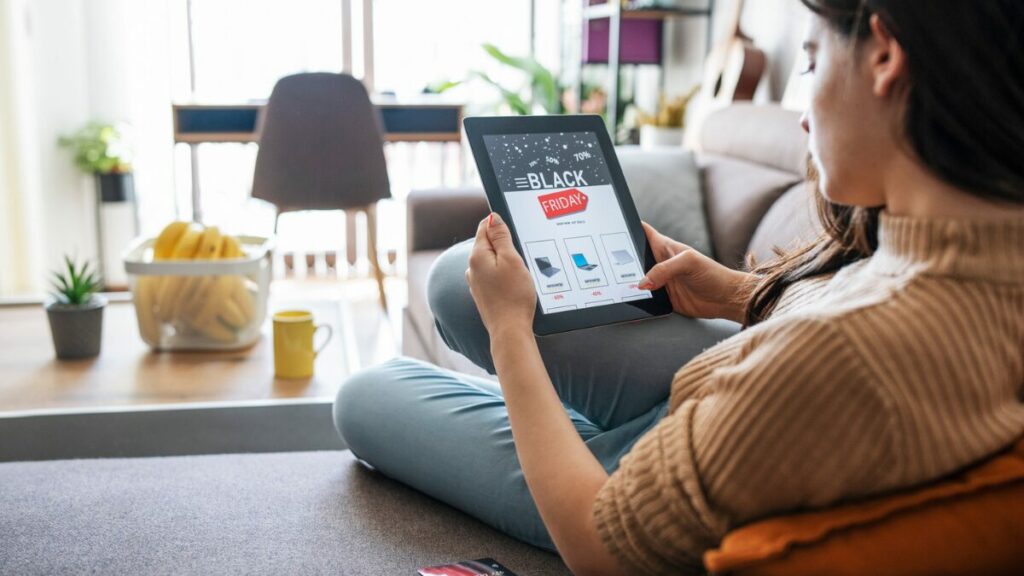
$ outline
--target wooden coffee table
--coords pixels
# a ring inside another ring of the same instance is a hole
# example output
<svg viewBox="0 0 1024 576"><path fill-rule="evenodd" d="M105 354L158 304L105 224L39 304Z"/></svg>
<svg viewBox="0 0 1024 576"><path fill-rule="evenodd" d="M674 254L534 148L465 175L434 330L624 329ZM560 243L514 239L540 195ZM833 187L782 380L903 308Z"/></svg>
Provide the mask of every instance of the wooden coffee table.
<svg viewBox="0 0 1024 576"><path fill-rule="evenodd" d="M129 302L111 302L105 311L102 350L98 359L66 361L56 360L44 308L37 305L0 308L0 413L73 408L90 408L178 403L182 404L332 398L345 377L357 369L359 364L347 302L341 300L285 301L272 299L260 341L248 349L230 352L152 352L139 335L133 305ZM311 309L317 322L331 325L334 337L316 360L315 376L306 380L283 380L274 378L271 314L283 308Z"/></svg>

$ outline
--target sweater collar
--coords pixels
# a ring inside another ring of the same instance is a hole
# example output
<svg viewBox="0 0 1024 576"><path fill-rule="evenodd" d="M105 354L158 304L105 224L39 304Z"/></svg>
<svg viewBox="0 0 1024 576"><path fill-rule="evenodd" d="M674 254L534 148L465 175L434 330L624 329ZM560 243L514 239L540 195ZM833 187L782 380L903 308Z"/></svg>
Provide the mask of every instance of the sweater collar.
<svg viewBox="0 0 1024 576"><path fill-rule="evenodd" d="M924 219L896 216L881 212L878 236L879 245L871 260L872 267L883 273L896 275L911 272L923 272L928 274L1011 283L1024 283L1024 219L998 222L985 222L949 219Z"/></svg>

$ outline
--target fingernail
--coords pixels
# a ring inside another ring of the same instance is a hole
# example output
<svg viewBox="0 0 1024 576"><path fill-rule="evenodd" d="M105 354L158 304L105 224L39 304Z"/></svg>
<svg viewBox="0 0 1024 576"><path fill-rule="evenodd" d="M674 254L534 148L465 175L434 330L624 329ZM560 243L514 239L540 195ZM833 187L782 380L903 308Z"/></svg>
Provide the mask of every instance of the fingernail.
<svg viewBox="0 0 1024 576"><path fill-rule="evenodd" d="M493 212L489 214L488 221L488 227L490 227L493 222L494 213Z"/></svg>
<svg viewBox="0 0 1024 576"><path fill-rule="evenodd" d="M492 211L491 215L494 221L495 221L499 224L500 224L504 223L501 217L498 213Z"/></svg>
<svg viewBox="0 0 1024 576"><path fill-rule="evenodd" d="M653 287L653 282L651 282L648 278L644 277L639 281L638 286L641 289L648 289L652 287Z"/></svg>

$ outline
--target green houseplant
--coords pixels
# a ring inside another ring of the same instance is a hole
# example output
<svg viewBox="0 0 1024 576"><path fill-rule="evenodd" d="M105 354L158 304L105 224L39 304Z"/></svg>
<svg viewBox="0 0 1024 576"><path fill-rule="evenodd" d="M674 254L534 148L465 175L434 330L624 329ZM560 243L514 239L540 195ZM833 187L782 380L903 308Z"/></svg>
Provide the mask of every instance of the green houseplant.
<svg viewBox="0 0 1024 576"><path fill-rule="evenodd" d="M96 183L96 242L99 256L97 260L99 275L120 285L124 281L113 272L117 263L106 261L102 255L110 252L105 248L109 243L120 246L130 241L132 236L139 233L139 216L136 204L132 160L133 153L129 137L130 130L127 124L92 121L73 133L62 136L58 139L58 145L70 151L75 165L85 173L93 176ZM108 236L108 230L121 236Z"/></svg>
<svg viewBox="0 0 1024 576"><path fill-rule="evenodd" d="M76 167L88 174L95 175L102 202L117 202L132 201L134 194L134 188L132 174L132 152L126 135L127 125L101 122L90 122L72 134L61 136L58 141L59 146L71 150Z"/></svg>
<svg viewBox="0 0 1024 576"><path fill-rule="evenodd" d="M502 104L509 113L519 115L531 115L538 107L544 114L561 114L565 112L562 99L564 88L552 72L533 57L520 57L508 55L493 44L486 43L481 46L489 56L501 64L521 72L525 78L525 85L512 88L503 85L481 70L471 71L466 80L447 81L438 83L427 88L427 92L440 93L472 80L479 80L495 88L500 95Z"/></svg>
<svg viewBox="0 0 1024 576"><path fill-rule="evenodd" d="M520 71L525 75L530 95L529 101L523 100L519 91L510 90L502 86L482 72L475 72L473 75L490 84L500 91L505 102L514 113L522 115L532 114L533 105L537 106L547 114L562 114L564 110L562 102L563 88L554 74L533 57L517 57L506 54L493 44L487 43L481 45L487 54L500 63Z"/></svg>
<svg viewBox="0 0 1024 576"><path fill-rule="evenodd" d="M64 270L53 272L52 285L53 290L51 298L45 304L56 354L59 359L93 358L99 354L101 344L103 311L107 300L97 293L102 283L87 261L78 266L68 255L64 256Z"/></svg>

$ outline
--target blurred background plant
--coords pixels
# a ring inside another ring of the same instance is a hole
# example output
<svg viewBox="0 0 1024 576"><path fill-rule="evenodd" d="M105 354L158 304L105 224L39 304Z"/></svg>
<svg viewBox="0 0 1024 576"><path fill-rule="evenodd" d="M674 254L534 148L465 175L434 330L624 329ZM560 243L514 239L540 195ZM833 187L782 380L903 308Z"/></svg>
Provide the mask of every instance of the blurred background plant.
<svg viewBox="0 0 1024 576"><path fill-rule="evenodd" d="M132 156L131 147L126 136L128 129L127 125L93 121L71 134L62 136L58 140L58 144L63 148L71 150L75 164L84 172L91 174L124 174L132 171Z"/></svg>
<svg viewBox="0 0 1024 576"><path fill-rule="evenodd" d="M670 100L663 95L659 99L658 108L654 115L648 114L641 110L637 110L637 122L638 126L651 125L663 128L684 128L687 110L690 103L700 90L699 84L686 94Z"/></svg>
<svg viewBox="0 0 1024 576"><path fill-rule="evenodd" d="M564 114L563 95L565 88L552 72L533 57L521 57L508 55L493 44L486 43L481 46L487 54L499 63L522 73L525 82L520 86L509 87L495 80L485 72L478 70L471 71L467 79L454 81L443 81L430 86L425 91L432 93L441 93L472 80L479 80L493 87L500 94L499 109L503 112L518 115L528 115L536 113L553 114Z"/></svg>
<svg viewBox="0 0 1024 576"><path fill-rule="evenodd" d="M492 44L487 43L482 46L486 53L500 63L522 72L526 78L526 86L518 91L507 89L491 79L485 73L476 71L472 75L494 86L501 94L505 102L514 113L524 115L533 113L537 108L548 114L562 114L564 110L561 99L563 88L552 72L532 57L517 57L508 55ZM529 101L524 101L519 95L524 91L529 93Z"/></svg>

